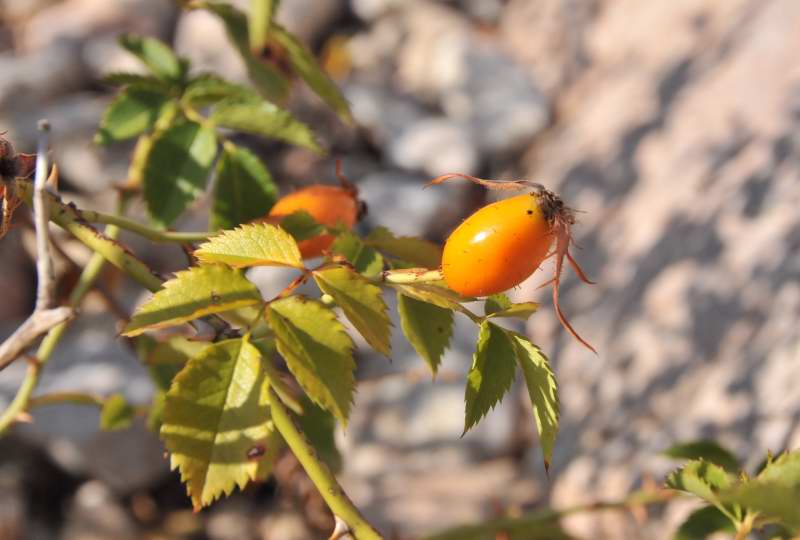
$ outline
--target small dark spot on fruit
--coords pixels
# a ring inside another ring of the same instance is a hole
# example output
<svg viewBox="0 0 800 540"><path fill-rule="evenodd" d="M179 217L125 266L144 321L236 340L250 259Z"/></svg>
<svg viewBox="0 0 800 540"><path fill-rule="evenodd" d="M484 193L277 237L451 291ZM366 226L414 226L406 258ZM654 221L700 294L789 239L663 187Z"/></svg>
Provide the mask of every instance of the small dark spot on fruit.
<svg viewBox="0 0 800 540"><path fill-rule="evenodd" d="M247 451L247 458L251 460L255 460L260 458L266 453L266 449L264 446L259 444L252 447Z"/></svg>
<svg viewBox="0 0 800 540"><path fill-rule="evenodd" d="M533 213L534 212L530 209L528 209L527 212L528 215L532 215Z"/></svg>

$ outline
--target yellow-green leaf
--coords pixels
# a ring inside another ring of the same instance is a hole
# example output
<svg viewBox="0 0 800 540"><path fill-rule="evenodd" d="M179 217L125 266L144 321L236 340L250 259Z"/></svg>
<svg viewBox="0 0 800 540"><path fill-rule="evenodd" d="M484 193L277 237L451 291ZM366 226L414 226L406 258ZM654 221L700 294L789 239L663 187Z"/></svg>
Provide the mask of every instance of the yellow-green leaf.
<svg viewBox="0 0 800 540"><path fill-rule="evenodd" d="M144 331L178 325L203 316L259 303L262 299L256 286L246 279L241 272L222 265L196 266L177 273L176 277L164 283L164 287L137 309L131 321L125 328L122 334L129 337L139 335Z"/></svg>
<svg viewBox="0 0 800 540"><path fill-rule="evenodd" d="M153 74L162 79L172 81L179 81L184 72L184 67L171 48L156 38L127 34L119 38L120 45L135 56L151 70Z"/></svg>
<svg viewBox="0 0 800 540"><path fill-rule="evenodd" d="M136 157L143 159L144 194L149 213L154 222L164 227L169 225L199 196L203 193L217 150L216 135L212 129L190 121L182 121L158 133L150 140L146 155Z"/></svg>
<svg viewBox="0 0 800 540"><path fill-rule="evenodd" d="M559 400L556 380L547 358L540 349L524 336L513 332L508 332L515 344L517 361L521 368L525 380L532 406L544 458L545 469L549 469L559 425Z"/></svg>
<svg viewBox="0 0 800 540"><path fill-rule="evenodd" d="M264 96L273 101L281 102L289 95L289 83L276 67L254 56L250 49L250 42L247 18L243 12L228 3L218 2L204 2L200 5L217 15L223 22L231 42L236 48L246 65L250 79Z"/></svg>
<svg viewBox="0 0 800 540"><path fill-rule="evenodd" d="M255 100L248 98L235 97L223 100L214 106L210 119L215 123L220 126L268 138L278 139L295 145L302 146L318 153L323 153L311 129L305 124L296 119L290 112L262 99Z"/></svg>
<svg viewBox="0 0 800 540"><path fill-rule="evenodd" d="M129 427L134 419L135 411L134 407L130 405L122 394L114 394L104 401L100 416L100 428L103 430L112 431L125 429Z"/></svg>
<svg viewBox="0 0 800 540"><path fill-rule="evenodd" d="M262 477L264 466L261 462L272 463L279 448L270 416L265 388L267 381L260 353L245 337L241 339L233 339L215 343L191 360L175 378L166 398L163 413L163 422L160 433L171 456L171 467L179 470L195 509L205 506L222 496L230 494L237 485L241 489L249 482Z"/></svg>
<svg viewBox="0 0 800 540"><path fill-rule="evenodd" d="M366 244L402 260L430 269L438 268L441 264L442 248L434 243L420 238L412 237L397 237L385 227L377 227L364 240Z"/></svg>
<svg viewBox="0 0 800 540"><path fill-rule="evenodd" d="M288 233L279 227L266 223L244 224L232 231L224 231L201 245L195 252L195 257L204 262L219 262L239 268L258 266L284 266L298 268L303 268L302 258L296 242Z"/></svg>
<svg viewBox="0 0 800 540"><path fill-rule="evenodd" d="M163 93L146 88L140 88L138 85L122 89L105 111L94 139L95 143L104 145L134 137L144 132L151 130L168 99Z"/></svg>
<svg viewBox="0 0 800 540"><path fill-rule="evenodd" d="M538 309L539 304L534 302L512 303L506 294L500 293L488 297L485 302L484 309L487 318L517 318L525 320Z"/></svg>
<svg viewBox="0 0 800 540"><path fill-rule="evenodd" d="M387 356L391 354L390 335L390 321L387 307L383 299L382 292L380 288L368 282L365 278L348 268L342 267L332 267L314 272L315 280L322 291L331 296L353 325L371 346L377 351Z"/></svg>
<svg viewBox="0 0 800 540"><path fill-rule="evenodd" d="M348 262L352 264L356 271L369 277L377 276L383 269L384 263L383 258L377 251L372 248L367 246L358 236L349 231L344 231L338 235L331 247L331 251L346 258Z"/></svg>
<svg viewBox="0 0 800 540"><path fill-rule="evenodd" d="M229 142L224 145L222 154L218 162L213 204L210 217L210 230L228 229L266 215L277 199L278 191L268 170L257 156L247 149Z"/></svg>
<svg viewBox="0 0 800 540"><path fill-rule="evenodd" d="M397 298L398 311L400 316L401 327L408 340L420 356L429 366L434 376L435 376L443 354L449 344L452 335L453 319L453 311L398 293Z"/></svg>
<svg viewBox="0 0 800 540"><path fill-rule="evenodd" d="M330 412L343 423L347 421L355 388L355 362L352 357L353 343L342 324L337 320L335 314L321 303L301 296L290 296L270 303L267 313L269 323L274 332L278 351L285 360L289 369L310 399Z"/></svg>
<svg viewBox="0 0 800 540"><path fill-rule="evenodd" d="M465 395L466 408L464 434L500 402L505 393L509 390L514 379L516 366L515 360L517 355L515 344L507 331L489 322L482 322L471 369L468 373Z"/></svg>
<svg viewBox="0 0 800 540"><path fill-rule="evenodd" d="M348 103L335 84L321 68L313 54L289 32L279 25L273 25L270 30L270 38L276 42L287 52L289 61L293 69L319 97L335 111L343 121L350 123L352 120Z"/></svg>
<svg viewBox="0 0 800 540"><path fill-rule="evenodd" d="M462 302L467 302L475 299L464 297L446 287L445 282L428 282L426 283L396 284L391 284L392 287L406 295L421 301L433 304L439 307L447 309L459 309Z"/></svg>

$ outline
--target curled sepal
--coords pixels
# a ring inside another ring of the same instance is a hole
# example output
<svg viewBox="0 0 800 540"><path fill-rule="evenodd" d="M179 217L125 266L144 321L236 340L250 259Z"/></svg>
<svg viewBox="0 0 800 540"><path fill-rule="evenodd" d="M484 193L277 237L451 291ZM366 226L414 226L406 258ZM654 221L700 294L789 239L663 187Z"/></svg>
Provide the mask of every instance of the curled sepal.
<svg viewBox="0 0 800 540"><path fill-rule="evenodd" d="M512 180L494 180L484 179L461 173L449 173L437 177L428 182L425 186L426 187L443 183L446 181L458 178L462 178L474 183L493 190L522 190L527 188L531 188L538 192L545 190L544 186L538 183L527 180L520 179Z"/></svg>

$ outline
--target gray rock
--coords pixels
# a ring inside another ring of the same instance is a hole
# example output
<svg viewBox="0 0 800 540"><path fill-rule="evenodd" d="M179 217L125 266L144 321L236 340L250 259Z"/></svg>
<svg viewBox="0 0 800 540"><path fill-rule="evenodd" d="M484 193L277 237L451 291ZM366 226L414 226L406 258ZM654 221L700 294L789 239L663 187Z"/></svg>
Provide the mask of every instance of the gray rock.
<svg viewBox="0 0 800 540"><path fill-rule="evenodd" d="M112 492L103 483L93 480L85 483L77 490L70 509L67 514L69 518L62 536L65 540L123 540L139 538L139 533L134 522L116 500Z"/></svg>
<svg viewBox="0 0 800 540"><path fill-rule="evenodd" d="M438 118L434 117L418 121L412 124L389 143L387 150L394 165L407 169L421 170L432 176L436 176L450 172L476 173L479 159L478 152L469 126L451 121L442 117Z"/></svg>
<svg viewBox="0 0 800 540"><path fill-rule="evenodd" d="M282 2L276 15L276 20L303 41L307 43L313 43L319 38L321 33L343 14L346 4L346 0L297 0L290 2Z"/></svg>

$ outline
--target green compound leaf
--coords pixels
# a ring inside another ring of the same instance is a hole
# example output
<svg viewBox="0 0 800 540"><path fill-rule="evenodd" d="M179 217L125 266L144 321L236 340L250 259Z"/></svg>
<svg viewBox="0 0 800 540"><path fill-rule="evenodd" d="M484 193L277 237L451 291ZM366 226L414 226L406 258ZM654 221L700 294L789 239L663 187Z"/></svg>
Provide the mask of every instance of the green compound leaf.
<svg viewBox="0 0 800 540"><path fill-rule="evenodd" d="M365 239L367 245L389 254L397 258L419 266L432 269L440 267L442 254L441 247L434 243L423 239L412 237L397 237L385 227L378 227L369 234Z"/></svg>
<svg viewBox="0 0 800 540"><path fill-rule="evenodd" d="M788 526L795 532L800 531L800 451L786 453L771 461L767 465L755 479L743 482L720 496L726 502L740 505L760 513L765 519Z"/></svg>
<svg viewBox="0 0 800 540"><path fill-rule="evenodd" d="M318 236L325 232L325 228L321 225L305 210L298 210L281 219L280 223L280 227L289 233L297 242Z"/></svg>
<svg viewBox="0 0 800 540"><path fill-rule="evenodd" d="M205 2L200 5L217 15L224 23L228 36L244 61L246 65L250 79L264 96L271 101L284 102L289 93L289 83L283 75L273 66L255 57L251 52L247 17L238 9L226 3L212 2Z"/></svg>
<svg viewBox="0 0 800 540"><path fill-rule="evenodd" d="M121 90L116 97L105 111L94 139L95 143L105 145L137 136L152 129L164 106L169 98L158 92L133 86Z"/></svg>
<svg viewBox="0 0 800 540"><path fill-rule="evenodd" d="M665 483L668 488L691 493L712 504L734 522L740 522L742 514L741 508L737 505L727 505L722 502L719 496L720 491L729 491L733 485L733 478L721 467L703 460L693 460L688 462L681 468L669 474Z"/></svg>
<svg viewBox="0 0 800 540"><path fill-rule="evenodd" d="M182 102L193 107L199 108L211 105L228 98L235 97L249 99L259 99L259 95L253 90L244 86L228 81L214 74L206 73L195 76L189 81L181 98Z"/></svg>
<svg viewBox="0 0 800 540"><path fill-rule="evenodd" d="M555 442L559 427L559 400L556 379L547 358L536 345L524 336L514 332L509 333L516 346L516 359L522 370L532 405L535 420L543 453L545 469L549 469Z"/></svg>
<svg viewBox="0 0 800 540"><path fill-rule="evenodd" d="M133 421L135 414L135 409L128 402L122 394L115 394L106 399L101 410L100 419L100 429L108 431L112 431L125 429L129 427Z"/></svg>
<svg viewBox="0 0 800 540"><path fill-rule="evenodd" d="M369 277L375 277L383 271L384 263L383 257L375 250L369 247L356 235L348 231L344 231L338 235L331 247L333 253L343 256L347 261L351 263L357 272Z"/></svg>
<svg viewBox="0 0 800 540"><path fill-rule="evenodd" d="M290 296L270 303L267 313L269 323L274 332L278 351L285 360L289 369L310 399L330 412L345 425L353 400L355 386L355 362L352 357L353 343L342 324L337 320L335 314L320 302L300 296Z"/></svg>
<svg viewBox="0 0 800 540"><path fill-rule="evenodd" d="M184 73L184 67L181 62L169 47L158 39L128 34L119 38L120 45L140 60L159 78L170 81L179 81Z"/></svg>
<svg viewBox="0 0 800 540"><path fill-rule="evenodd" d="M175 378L167 395L163 411L163 422L160 433L167 449L171 454L171 467L179 470L195 509L209 504L224 494L229 495L237 485L241 489L249 482L263 477L264 463L268 466L274 461L279 448L270 417L265 388L268 383L262 365L261 354L245 337L241 339L226 340L211 345L190 361Z"/></svg>
<svg viewBox="0 0 800 540"><path fill-rule="evenodd" d="M346 267L332 267L326 269L315 271L314 278L322 292L330 295L353 325L371 346L380 353L388 357L391 353L390 336L391 323L388 314L388 310L383 298L381 289L370 283L360 275Z"/></svg>
<svg viewBox="0 0 800 540"><path fill-rule="evenodd" d="M194 122L186 121L172 126L157 134L147 152L143 169L145 198L151 218L162 227L167 227L199 196L203 193L217 150L217 143L214 131Z"/></svg>
<svg viewBox="0 0 800 540"><path fill-rule="evenodd" d="M343 459L336 445L335 436L336 420L330 413L314 404L308 397L304 396L302 407L303 412L296 418L302 431L322 459L331 469L335 474L341 470L343 463Z"/></svg>
<svg viewBox="0 0 800 540"><path fill-rule="evenodd" d="M222 265L194 266L187 270L176 273L176 277L164 283L163 288L155 293L151 298L137 309L122 335L130 337L138 335L148 330L178 325L209 314L222 312L259 303L263 300L256 286L245 278L241 272Z"/></svg>
<svg viewBox="0 0 800 540"><path fill-rule="evenodd" d="M258 266L284 266L302 269L303 265L301 255L296 242L287 232L276 226L264 223L256 223L243 225L231 231L225 231L202 244L194 253L199 260L205 262L220 262L238 268Z"/></svg>
<svg viewBox="0 0 800 540"><path fill-rule="evenodd" d="M233 97L220 102L214 107L210 117L211 121L220 126L247 133L271 139L276 139L307 148L317 153L323 153L311 129L305 124L296 119L290 112L267 101Z"/></svg>
<svg viewBox="0 0 800 540"><path fill-rule="evenodd" d="M734 524L730 519L717 508L713 506L706 506L692 512L680 527L672 538L672 540L705 540L714 533L719 532L726 532L732 534L736 532Z"/></svg>
<svg viewBox="0 0 800 540"><path fill-rule="evenodd" d="M506 294L500 293L488 297L485 302L484 307L486 318L496 318L500 317L507 318L517 318L525 320L538 309L539 304L534 302L512 303Z"/></svg>
<svg viewBox="0 0 800 540"><path fill-rule="evenodd" d="M429 366L434 377L435 377L443 355L449 344L453 329L453 312L448 309L415 299L398 292L397 297L397 304L403 333L420 356Z"/></svg>
<svg viewBox="0 0 800 540"><path fill-rule="evenodd" d="M335 84L321 68L313 54L289 32L279 25L273 25L270 30L270 38L276 42L287 52L289 61L293 69L319 97L335 111L344 122L351 123L352 119L348 103Z"/></svg>
<svg viewBox="0 0 800 540"><path fill-rule="evenodd" d="M182 366L191 358L200 353L203 349L209 345L209 342L190 339L183 336L173 336L163 341L157 341L153 338L143 334L138 340L152 340L151 344L141 356L144 363L150 366L167 365L175 365Z"/></svg>
<svg viewBox="0 0 800 540"><path fill-rule="evenodd" d="M712 440L699 440L675 444L663 452L663 455L677 459L684 459L691 460L702 459L720 466L730 472L736 472L740 470L740 465L737 459L731 452Z"/></svg>
<svg viewBox="0 0 800 540"><path fill-rule="evenodd" d="M228 143L224 145L222 154L217 166L217 175L214 193L214 199L210 219L211 230L228 229L265 215L274 204L278 197L278 190L269 172L258 157L245 148Z"/></svg>
<svg viewBox="0 0 800 540"><path fill-rule="evenodd" d="M467 382L465 394L465 401L466 405L464 434L500 402L505 393L509 390L514 379L516 366L517 347L508 332L490 322L483 322L480 326L480 331L471 369L467 375Z"/></svg>

